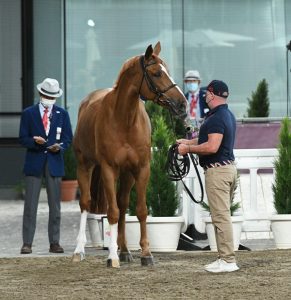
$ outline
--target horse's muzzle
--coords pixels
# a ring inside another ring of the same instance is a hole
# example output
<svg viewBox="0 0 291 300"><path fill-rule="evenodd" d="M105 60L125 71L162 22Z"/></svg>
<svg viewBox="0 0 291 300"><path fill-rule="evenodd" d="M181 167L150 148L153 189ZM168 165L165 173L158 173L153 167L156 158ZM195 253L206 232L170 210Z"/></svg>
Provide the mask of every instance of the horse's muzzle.
<svg viewBox="0 0 291 300"><path fill-rule="evenodd" d="M186 105L182 102L174 101L176 102L172 102L172 103L176 103L174 104L176 105L169 107L172 108L173 112L173 114L177 116L177 117L183 121L187 116L186 109Z"/></svg>
<svg viewBox="0 0 291 300"><path fill-rule="evenodd" d="M183 121L186 119L187 115L187 113L185 112L183 112L177 116Z"/></svg>

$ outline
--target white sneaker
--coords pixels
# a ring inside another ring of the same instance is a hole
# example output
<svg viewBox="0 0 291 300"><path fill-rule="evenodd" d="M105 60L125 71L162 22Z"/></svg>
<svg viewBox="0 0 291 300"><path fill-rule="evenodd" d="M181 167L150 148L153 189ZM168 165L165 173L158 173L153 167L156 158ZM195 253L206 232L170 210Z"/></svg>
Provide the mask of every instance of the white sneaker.
<svg viewBox="0 0 291 300"><path fill-rule="evenodd" d="M211 263L204 266L205 270L209 269L213 269L214 267L214 269L218 268L219 264L221 259L218 258L217 260Z"/></svg>
<svg viewBox="0 0 291 300"><path fill-rule="evenodd" d="M218 263L214 264L215 262L207 267L205 267L205 270L209 272L216 273L227 272L231 272L239 270L239 268L236 263L229 263L221 259L220 259ZM213 265L213 267L208 267L211 265Z"/></svg>

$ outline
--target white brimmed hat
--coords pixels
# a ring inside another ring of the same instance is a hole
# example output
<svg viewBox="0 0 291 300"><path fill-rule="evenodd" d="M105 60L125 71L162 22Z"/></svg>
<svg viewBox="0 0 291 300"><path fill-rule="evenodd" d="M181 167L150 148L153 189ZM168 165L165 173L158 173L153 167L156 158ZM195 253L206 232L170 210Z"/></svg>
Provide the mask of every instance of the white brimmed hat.
<svg viewBox="0 0 291 300"><path fill-rule="evenodd" d="M195 70L190 70L188 71L187 71L185 75L184 80L201 80L199 71Z"/></svg>
<svg viewBox="0 0 291 300"><path fill-rule="evenodd" d="M60 89L59 84L59 83L57 80L49 78L45 78L43 82L38 84L37 87L38 91L42 94L47 96L55 98L60 97L63 93L62 89Z"/></svg>

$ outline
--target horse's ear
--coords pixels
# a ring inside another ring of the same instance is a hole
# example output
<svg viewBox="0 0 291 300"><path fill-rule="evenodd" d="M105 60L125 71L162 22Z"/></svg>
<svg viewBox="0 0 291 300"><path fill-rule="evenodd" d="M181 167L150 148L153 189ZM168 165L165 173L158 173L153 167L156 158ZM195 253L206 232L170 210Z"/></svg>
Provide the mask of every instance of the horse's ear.
<svg viewBox="0 0 291 300"><path fill-rule="evenodd" d="M155 54L158 56L161 50L161 46L160 41L158 41L154 48L153 53L154 51L154 55Z"/></svg>
<svg viewBox="0 0 291 300"><path fill-rule="evenodd" d="M145 55L145 59L149 59L152 55L153 51L152 45L149 45L146 50Z"/></svg>

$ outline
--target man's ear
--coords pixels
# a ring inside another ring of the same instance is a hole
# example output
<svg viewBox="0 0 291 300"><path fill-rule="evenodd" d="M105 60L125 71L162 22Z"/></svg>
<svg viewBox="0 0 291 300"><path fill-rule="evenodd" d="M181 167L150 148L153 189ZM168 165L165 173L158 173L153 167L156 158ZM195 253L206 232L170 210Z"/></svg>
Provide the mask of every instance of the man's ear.
<svg viewBox="0 0 291 300"><path fill-rule="evenodd" d="M160 41L158 41L153 50L153 53L157 55L158 56L161 50L161 46Z"/></svg>

